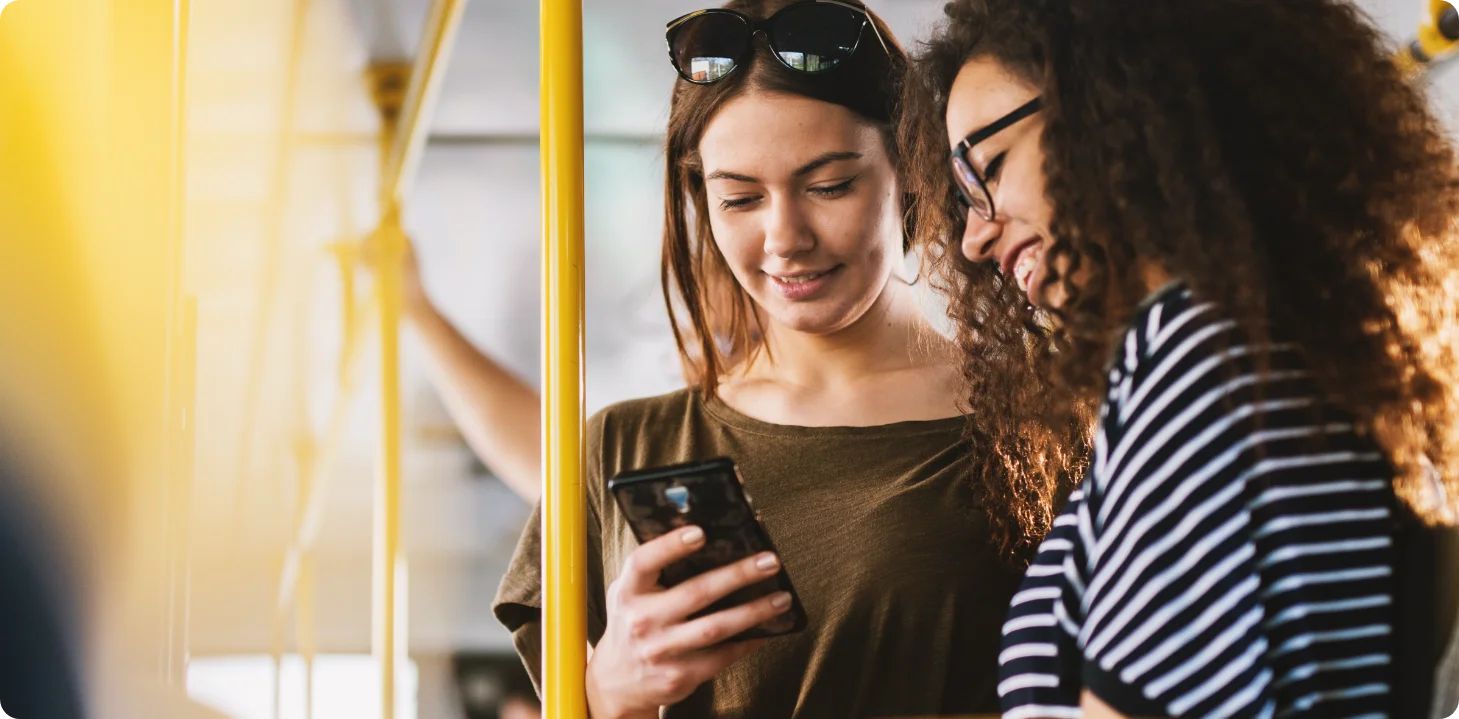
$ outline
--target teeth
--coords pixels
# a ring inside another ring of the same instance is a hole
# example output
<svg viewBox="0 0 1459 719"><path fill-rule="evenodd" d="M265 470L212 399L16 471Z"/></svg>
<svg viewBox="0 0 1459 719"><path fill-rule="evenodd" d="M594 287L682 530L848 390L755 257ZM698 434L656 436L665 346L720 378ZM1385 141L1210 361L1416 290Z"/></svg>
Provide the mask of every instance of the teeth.
<svg viewBox="0 0 1459 719"><path fill-rule="evenodd" d="M1036 246L1031 246L1021 252L1012 269L1012 273L1021 290L1026 293L1032 280L1032 275L1038 266L1043 254L1042 249Z"/></svg>
<svg viewBox="0 0 1459 719"><path fill-rule="evenodd" d="M789 284L799 284L811 281L823 276L827 273L824 272L820 272L801 276L782 278L776 278L783 282Z"/></svg>

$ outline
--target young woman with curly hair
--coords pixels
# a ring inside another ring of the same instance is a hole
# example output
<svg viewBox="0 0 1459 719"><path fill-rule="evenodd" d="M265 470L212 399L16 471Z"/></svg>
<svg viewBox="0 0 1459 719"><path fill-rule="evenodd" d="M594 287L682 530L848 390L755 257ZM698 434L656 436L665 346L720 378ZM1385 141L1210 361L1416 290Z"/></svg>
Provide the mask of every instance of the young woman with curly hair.
<svg viewBox="0 0 1459 719"><path fill-rule="evenodd" d="M1057 427L1072 407L1099 402L1092 467L1041 547L1005 624L1000 691L1006 717L1141 716L1406 716L1395 639L1399 519L1413 513L1433 523L1451 519L1459 485L1459 378L1456 369L1459 185L1454 152L1420 91L1405 81L1371 20L1341 0L954 0L909 84L903 132L921 234L929 240L963 319L969 373L992 356L1037 352L1017 332L1032 323L1048 330L1047 370L1060 389L1030 401Z"/></svg>

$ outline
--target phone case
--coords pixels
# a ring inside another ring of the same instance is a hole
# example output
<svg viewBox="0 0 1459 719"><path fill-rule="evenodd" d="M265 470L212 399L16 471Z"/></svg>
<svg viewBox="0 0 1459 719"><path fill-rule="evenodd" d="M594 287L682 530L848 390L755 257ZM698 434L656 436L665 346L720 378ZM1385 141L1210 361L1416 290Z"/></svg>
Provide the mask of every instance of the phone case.
<svg viewBox="0 0 1459 719"><path fill-rule="evenodd" d="M609 482L609 487L639 541L644 543L691 523L706 531L706 544L700 551L664 569L659 583L668 588L702 573L765 551L777 551L753 510L733 462L720 457L715 460L622 473ZM778 636L801 631L806 625L806 615L782 561L782 568L776 576L737 591L693 615L697 617L737 606L780 590L790 592L793 604L785 614L731 639L740 640Z"/></svg>

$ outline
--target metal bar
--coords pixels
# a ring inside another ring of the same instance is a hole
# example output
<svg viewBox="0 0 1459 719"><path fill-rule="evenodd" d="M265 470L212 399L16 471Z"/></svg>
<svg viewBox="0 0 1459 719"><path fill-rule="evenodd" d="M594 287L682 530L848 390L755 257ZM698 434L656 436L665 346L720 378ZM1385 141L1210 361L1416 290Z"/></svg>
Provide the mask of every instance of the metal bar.
<svg viewBox="0 0 1459 719"><path fill-rule="evenodd" d="M401 262L405 241L397 213L389 217L378 233L375 282L381 350L380 367L381 414L379 463L374 494L372 646L381 674L382 719L392 719L395 715L395 689L398 634L397 612L400 535L401 440L399 362L399 323L401 311Z"/></svg>
<svg viewBox="0 0 1459 719"><path fill-rule="evenodd" d="M304 673L304 709L303 716L307 719L311 719L313 715L314 663L316 651L316 619L314 599L314 563L312 555L305 555L299 580L297 604L295 608L296 632L296 645L303 661Z"/></svg>
<svg viewBox="0 0 1459 719"><path fill-rule="evenodd" d="M168 645L165 672L166 682L175 687L186 687L189 642L192 493L194 479L197 333L197 298L185 291L186 244L183 195L186 184L187 57L190 22L190 0L175 0L171 34L172 72L171 122L176 134L171 145L171 186L168 193L170 234L175 246L171 271L168 366L169 467L166 490L168 506L166 510L168 565L167 623Z"/></svg>
<svg viewBox="0 0 1459 719"><path fill-rule="evenodd" d="M540 147L542 137L536 133L482 132L478 133L439 133L430 135L424 140L426 147L466 148L503 146L508 147ZM376 136L364 133L342 133L313 132L298 134L296 140L300 146L317 147L363 147L372 145L378 141ZM608 133L596 133L590 132L584 135L585 144L656 147L662 145L665 139L662 134Z"/></svg>
<svg viewBox="0 0 1459 719"><path fill-rule="evenodd" d="M168 582L168 663L166 674L169 683L178 687L185 687L189 644L191 543L192 489L194 480L197 330L197 297L187 294L180 300L179 321L173 340L170 386L171 441L167 515L169 551Z"/></svg>
<svg viewBox="0 0 1459 719"><path fill-rule="evenodd" d="M373 504L372 591L372 649L380 674L381 719L394 719L398 636L397 603L399 589L401 449L399 361L399 324L401 312L401 265L407 243L401 225L400 206L390 180L392 148L398 146L402 108L399 90L404 68L397 64L373 66L374 96L382 121L380 141L382 217L371 239L375 277L374 285L380 345L379 373L381 400L379 453ZM413 76L430 75L421 65L434 62L425 55L418 57ZM433 12L433 21L443 17Z"/></svg>
<svg viewBox="0 0 1459 719"><path fill-rule="evenodd" d="M308 483L291 540L286 550L276 605L277 612L285 612L292 605L303 559L312 549L321 529L325 512L335 479L333 470L341 447L350 409L358 387L358 364L363 351L365 322L372 317L374 301L364 308L356 308L353 274L356 254L353 245L338 243L331 247L342 274L344 318L344 331L336 391L322 438L316 443L308 469Z"/></svg>
<svg viewBox="0 0 1459 719"><path fill-rule="evenodd" d="M586 664L586 520L582 452L583 430L583 257L584 217L582 0L541 0L541 93L543 233L543 333L544 349L543 438L545 491L542 518L544 564L543 629L544 715L550 719L587 719L583 680Z"/></svg>
<svg viewBox="0 0 1459 719"><path fill-rule="evenodd" d="M1409 75L1418 76L1438 65L1451 59L1459 53L1459 10L1449 0L1428 0L1427 15L1413 40L1402 47L1395 58L1396 63Z"/></svg>
<svg viewBox="0 0 1459 719"><path fill-rule="evenodd" d="M466 4L466 0L433 0L430 15L423 31L404 104L400 111L398 124L393 134L382 176L382 214L388 214L390 206L402 203L413 183L440 87Z"/></svg>
<svg viewBox="0 0 1459 719"><path fill-rule="evenodd" d="M268 225L264 248L258 300L251 327L247 371L245 376L243 425L240 436L240 452L234 484L234 518L230 532L233 536L229 546L243 546L239 534L246 494L261 401L267 332L277 301L280 267L283 261L282 247L294 145L293 132L297 111L297 100L310 0L293 0L293 12L284 96L267 213Z"/></svg>
<svg viewBox="0 0 1459 719"><path fill-rule="evenodd" d="M271 716L275 719L280 719L282 710L282 702L281 698L284 643L283 630L284 618L276 614L272 624L270 648L270 657L273 670L272 677L272 699Z"/></svg>
<svg viewBox="0 0 1459 719"><path fill-rule="evenodd" d="M117 558L123 583L110 597L125 618L119 620L153 680L171 682L180 667L172 595L177 533L186 530L186 517L176 516L177 411L181 403L176 385L180 356L182 239L180 232L183 150L178 122L183 115L178 0L116 0L94 6L105 18L68 29L55 42L103 34L107 46L94 54L74 48L77 76L97 81L89 90L75 90L78 102L94 90L98 105L75 104L75 110L99 113L95 139L104 142L108 173L67 185L85 204L96 203L78 216L106 221L104 242L76 235L84 243L87 266L105 270L90 273L95 296L107 299L96 326L112 363L118 427L129 452L115 469L125 496L126 556ZM88 143L92 137L50 138L61 143ZM105 193L91 195L92 187L106 187ZM73 129L84 133L90 127L83 122ZM34 61L45 62L49 55L36 55Z"/></svg>

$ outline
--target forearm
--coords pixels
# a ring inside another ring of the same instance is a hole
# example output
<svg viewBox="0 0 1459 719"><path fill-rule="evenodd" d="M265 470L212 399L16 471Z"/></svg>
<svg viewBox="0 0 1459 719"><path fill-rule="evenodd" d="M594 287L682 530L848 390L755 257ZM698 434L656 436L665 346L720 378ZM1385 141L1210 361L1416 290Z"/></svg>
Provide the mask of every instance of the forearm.
<svg viewBox="0 0 1459 719"><path fill-rule="evenodd" d="M540 494L541 461L540 452L540 399L537 392L478 349L431 305L422 303L406 315L425 347L435 385L468 444L481 460L515 492L529 502L535 502Z"/></svg>

